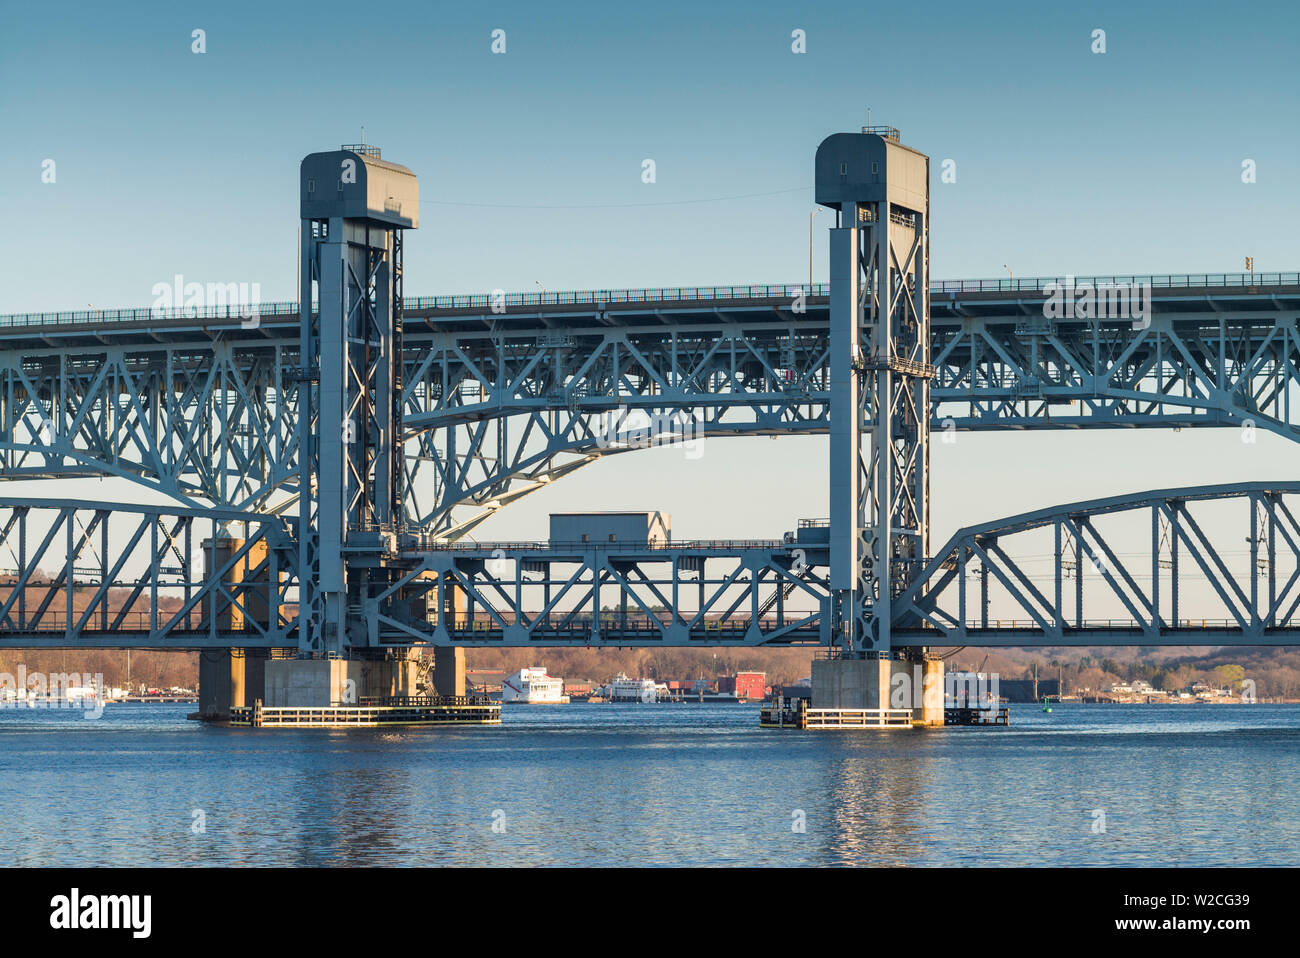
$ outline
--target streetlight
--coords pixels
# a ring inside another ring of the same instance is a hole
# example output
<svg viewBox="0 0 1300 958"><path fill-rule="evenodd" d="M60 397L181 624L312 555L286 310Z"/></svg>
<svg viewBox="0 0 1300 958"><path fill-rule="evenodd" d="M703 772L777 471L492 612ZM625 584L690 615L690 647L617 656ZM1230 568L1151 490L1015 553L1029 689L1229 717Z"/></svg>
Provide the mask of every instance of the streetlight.
<svg viewBox="0 0 1300 958"><path fill-rule="evenodd" d="M1013 274L1011 270L1007 264L1003 264L1005 269L1007 269L1010 279L1011 287L1014 288L1014 278Z"/></svg>
<svg viewBox="0 0 1300 958"><path fill-rule="evenodd" d="M817 213L822 212L822 208L818 207L814 207L810 214L810 226L809 265L809 287L808 294L810 298L813 294L813 259L814 237L814 218Z"/></svg>

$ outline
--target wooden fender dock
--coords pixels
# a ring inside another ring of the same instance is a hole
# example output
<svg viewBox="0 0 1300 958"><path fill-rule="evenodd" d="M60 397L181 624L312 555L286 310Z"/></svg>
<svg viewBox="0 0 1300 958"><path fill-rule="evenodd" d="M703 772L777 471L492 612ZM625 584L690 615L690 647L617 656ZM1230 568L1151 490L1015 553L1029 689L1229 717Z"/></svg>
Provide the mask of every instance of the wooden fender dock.
<svg viewBox="0 0 1300 958"><path fill-rule="evenodd" d="M912 711L905 709L811 708L805 698L766 705L760 710L760 728L805 729L892 728L909 728L913 726Z"/></svg>
<svg viewBox="0 0 1300 958"><path fill-rule="evenodd" d="M806 698L765 703L760 712L760 728L793 729L905 728L923 727L923 723L916 721L909 709L878 709L812 708ZM944 726L1009 726L1009 709L1002 707L997 709L947 708L944 715Z"/></svg>
<svg viewBox="0 0 1300 958"><path fill-rule="evenodd" d="M400 697L384 699L365 699L358 705L303 707L266 707L258 700L251 706L231 708L229 724L233 726L277 728L343 728L397 726L486 725L499 725L501 704L476 696L435 696L431 697Z"/></svg>

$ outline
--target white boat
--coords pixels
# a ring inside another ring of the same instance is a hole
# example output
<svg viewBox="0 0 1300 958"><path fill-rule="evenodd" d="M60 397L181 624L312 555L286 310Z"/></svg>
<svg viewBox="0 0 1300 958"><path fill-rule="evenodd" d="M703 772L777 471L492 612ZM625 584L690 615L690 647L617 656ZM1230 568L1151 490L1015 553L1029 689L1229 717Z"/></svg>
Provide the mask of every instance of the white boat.
<svg viewBox="0 0 1300 958"><path fill-rule="evenodd" d="M657 701L659 692L655 682L651 679L632 679L623 673L619 673L612 681L609 686L609 700L615 702L626 702L653 703Z"/></svg>
<svg viewBox="0 0 1300 958"><path fill-rule="evenodd" d="M547 704L568 704L570 700L568 696L563 694L563 679L549 677L544 668L523 668L502 682L502 703Z"/></svg>

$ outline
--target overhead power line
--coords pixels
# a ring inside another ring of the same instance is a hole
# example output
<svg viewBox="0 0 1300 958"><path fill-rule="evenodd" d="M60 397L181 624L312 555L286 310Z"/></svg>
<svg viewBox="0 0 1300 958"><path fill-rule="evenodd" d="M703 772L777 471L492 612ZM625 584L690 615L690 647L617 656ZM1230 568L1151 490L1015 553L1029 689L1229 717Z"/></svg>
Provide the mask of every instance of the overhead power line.
<svg viewBox="0 0 1300 958"><path fill-rule="evenodd" d="M799 187L773 191L682 200L630 203L588 204L555 204L483 203L437 200L423 200L430 205L482 208L557 210L574 209L604 209L690 205L766 197L810 190L811 186Z"/></svg>

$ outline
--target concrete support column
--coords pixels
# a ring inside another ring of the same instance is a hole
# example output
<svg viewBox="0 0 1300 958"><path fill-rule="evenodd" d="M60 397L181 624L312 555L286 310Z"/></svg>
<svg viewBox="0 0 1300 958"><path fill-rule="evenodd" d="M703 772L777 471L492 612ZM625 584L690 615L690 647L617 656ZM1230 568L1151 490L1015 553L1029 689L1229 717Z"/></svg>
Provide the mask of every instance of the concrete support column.
<svg viewBox="0 0 1300 958"><path fill-rule="evenodd" d="M944 723L944 670L942 660L902 659L891 657L819 659L812 662L812 707L836 709L908 709L914 726L941 727Z"/></svg>
<svg viewBox="0 0 1300 958"><path fill-rule="evenodd" d="M944 723L944 666L941 660L913 656L906 659L895 659L891 661L891 701L899 703L893 707L911 707L913 724L931 727L942 727Z"/></svg>
<svg viewBox="0 0 1300 958"><path fill-rule="evenodd" d="M464 696L466 692L465 663L465 650L461 648L435 647L433 678L436 693L441 696Z"/></svg>
<svg viewBox="0 0 1300 958"><path fill-rule="evenodd" d="M353 660L350 664L354 666L353 671L360 670L358 685L361 696L382 698L413 697L418 694L417 686L420 675L420 665L418 657L409 651L393 657Z"/></svg>
<svg viewBox="0 0 1300 958"><path fill-rule="evenodd" d="M889 694L892 660L878 657L815 659L812 663L812 708L871 709L891 708Z"/></svg>
<svg viewBox="0 0 1300 958"><path fill-rule="evenodd" d="M199 715L203 721L225 721L229 719L231 707L250 707L256 699L264 698L267 651L262 649L247 650L235 648L229 649L204 650L200 653L199 682Z"/></svg>
<svg viewBox="0 0 1300 958"><path fill-rule="evenodd" d="M235 600L225 604L219 603L215 606L216 630L221 633L251 631L250 623L255 622L265 629L273 626L271 606L273 600L268 563L269 545L264 539L255 542L239 560L235 561L221 578ZM247 544L244 538L226 536L203 542L204 557L216 570L224 567ZM201 604L205 618L214 612L213 599L205 597ZM236 587L248 583L256 583L257 589L241 591Z"/></svg>
<svg viewBox="0 0 1300 958"><path fill-rule="evenodd" d="M270 707L321 707L361 706L368 700L417 697L420 666L418 659L409 653L398 656L355 657L347 659L286 659L272 661L266 671L264 704Z"/></svg>

